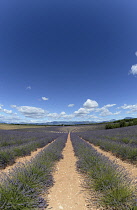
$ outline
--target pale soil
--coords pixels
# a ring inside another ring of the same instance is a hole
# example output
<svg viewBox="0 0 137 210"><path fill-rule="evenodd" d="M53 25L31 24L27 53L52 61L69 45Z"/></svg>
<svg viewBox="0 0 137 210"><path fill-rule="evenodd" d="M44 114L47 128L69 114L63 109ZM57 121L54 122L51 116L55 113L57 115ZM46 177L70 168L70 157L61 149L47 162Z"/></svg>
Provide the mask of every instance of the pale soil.
<svg viewBox="0 0 137 210"><path fill-rule="evenodd" d="M31 154L27 156L21 157L20 157L16 159L14 164L10 166L8 166L4 169L0 169L0 174L3 173L3 172L8 174L8 173L16 167L17 167L19 163L21 163L25 164L31 160L31 159L35 158L35 157L38 153L42 151L48 146L50 146L48 145L52 143L56 140L53 141L45 146L41 148L39 148L35 151L31 152Z"/></svg>
<svg viewBox="0 0 137 210"><path fill-rule="evenodd" d="M63 151L63 156L64 158L57 163L56 168L56 169L53 175L54 179L55 182L53 186L50 190L48 196L48 203L49 205L47 209L60 210L58 209L70 210L68 209L75 210L85 210L89 209L88 199L89 195L87 194L89 194L86 189L82 187L83 180L82 175L77 172L76 167L76 162L77 160L74 154L73 148L70 139L70 135L69 133L65 149ZM94 210L98 210L97 209L94 204L90 209ZM43 195L43 199L47 197L47 195Z"/></svg>
<svg viewBox="0 0 137 210"><path fill-rule="evenodd" d="M119 158L118 158L110 152L103 151L103 150L98 147L100 146L96 146L91 143L90 143L86 141L88 143L98 152L103 155L109 158L109 160L113 161L127 172L128 176L131 178L133 185L136 184L137 184L137 166L134 165L127 162L128 161L123 161Z"/></svg>

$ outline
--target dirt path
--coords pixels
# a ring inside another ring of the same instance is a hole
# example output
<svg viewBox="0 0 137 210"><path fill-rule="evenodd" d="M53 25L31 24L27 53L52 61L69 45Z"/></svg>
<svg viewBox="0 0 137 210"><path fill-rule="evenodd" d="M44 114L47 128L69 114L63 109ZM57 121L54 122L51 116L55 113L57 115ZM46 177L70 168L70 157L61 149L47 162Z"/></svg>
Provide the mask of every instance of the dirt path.
<svg viewBox="0 0 137 210"><path fill-rule="evenodd" d="M56 170L53 176L55 181L55 182L54 186L50 189L49 196L48 194L49 205L47 209L60 210L58 209L71 210L88 210L86 200L87 196L84 188L81 187L82 179L81 175L76 171L76 167L75 165L77 160L75 156L74 155L73 148L70 139L70 134L69 134L65 149L63 150L63 154L64 158L60 161L57 163Z"/></svg>
<svg viewBox="0 0 137 210"><path fill-rule="evenodd" d="M124 169L127 173L130 178L131 178L133 185L136 184L137 184L137 167L135 165L131 164L126 161L123 161L119 158L118 158L110 152L103 151L103 150L98 147L100 146L96 146L91 143L90 143L86 141L88 143L98 152L107 157L112 161L113 161L118 165L121 167L125 168ZM83 140L85 141L84 138Z"/></svg>
<svg viewBox="0 0 137 210"><path fill-rule="evenodd" d="M31 154L27 156L21 157L20 157L16 159L14 164L6 167L5 169L0 169L0 174L3 173L3 172L8 174L11 170L12 170L20 163L25 163L29 161L33 158L40 152L46 148L48 145L49 147L49 144L53 143L56 139L55 140L50 143L49 143L45 146L41 148L39 148L35 151L31 152Z"/></svg>

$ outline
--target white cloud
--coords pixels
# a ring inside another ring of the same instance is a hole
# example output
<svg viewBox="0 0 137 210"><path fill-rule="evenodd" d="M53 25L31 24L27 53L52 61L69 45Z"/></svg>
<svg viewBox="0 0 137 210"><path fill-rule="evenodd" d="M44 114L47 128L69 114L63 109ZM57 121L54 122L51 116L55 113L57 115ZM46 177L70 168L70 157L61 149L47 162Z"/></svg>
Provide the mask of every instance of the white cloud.
<svg viewBox="0 0 137 210"><path fill-rule="evenodd" d="M108 104L103 107L108 108L115 106L117 104Z"/></svg>
<svg viewBox="0 0 137 210"><path fill-rule="evenodd" d="M4 110L3 109L2 106L4 105L0 104L0 111Z"/></svg>
<svg viewBox="0 0 137 210"><path fill-rule="evenodd" d="M123 109L130 109L133 105L129 105L125 104L123 106L119 107L118 108L118 109L122 108ZM134 105L134 106L135 106L136 105Z"/></svg>
<svg viewBox="0 0 137 210"><path fill-rule="evenodd" d="M89 99L87 99L87 100L83 105L84 108L89 109L95 108L98 107L98 103L96 101Z"/></svg>
<svg viewBox="0 0 137 210"><path fill-rule="evenodd" d="M122 112L120 111L118 111L114 113L110 112L107 108L103 108L105 109L102 109L101 113L99 115L103 117L113 115L118 115Z"/></svg>
<svg viewBox="0 0 137 210"><path fill-rule="evenodd" d="M73 107L75 105L73 104L69 104L68 107Z"/></svg>
<svg viewBox="0 0 137 210"><path fill-rule="evenodd" d="M28 86L27 85L26 90L31 90L31 86Z"/></svg>
<svg viewBox="0 0 137 210"><path fill-rule="evenodd" d="M74 116L73 114L68 115L64 112L62 112L59 114L59 118L63 119L64 120L69 120L75 117Z"/></svg>
<svg viewBox="0 0 137 210"><path fill-rule="evenodd" d="M0 113L0 120L1 122L12 123L16 123L21 122L21 120L18 116L14 116L12 115L8 116L2 115Z"/></svg>
<svg viewBox="0 0 137 210"><path fill-rule="evenodd" d="M3 109L3 113L4 112L7 114L12 114L12 110Z"/></svg>
<svg viewBox="0 0 137 210"><path fill-rule="evenodd" d="M98 118L98 117L94 115L89 115L90 112L100 112L99 116L105 117L106 116L119 114L121 112L118 112L114 113L110 112L108 108L115 106L117 104L108 104L100 108L98 108L98 103L95 101L90 99L86 99L88 100L83 104L83 108L81 108L74 112L74 116L77 117L84 117L89 118L89 116L91 116L91 118Z"/></svg>
<svg viewBox="0 0 137 210"><path fill-rule="evenodd" d="M49 113L48 112L47 117L57 119L59 118L59 114L55 113Z"/></svg>
<svg viewBox="0 0 137 210"><path fill-rule="evenodd" d="M42 96L42 100L46 101L50 99L49 98L43 97Z"/></svg>
<svg viewBox="0 0 137 210"><path fill-rule="evenodd" d="M137 112L137 104L133 105L129 105L125 104L122 106L117 108L120 109L120 108L123 109L128 109L131 110L126 112L129 113Z"/></svg>
<svg viewBox="0 0 137 210"><path fill-rule="evenodd" d="M77 117L81 117L86 115L91 112L89 110L84 108L81 108L79 109L78 110L74 112L74 116Z"/></svg>
<svg viewBox="0 0 137 210"><path fill-rule="evenodd" d="M135 53L136 57L137 55L137 50Z"/></svg>
<svg viewBox="0 0 137 210"><path fill-rule="evenodd" d="M98 108L94 111L96 112L100 112L100 114L99 115L103 117L112 115L116 115L120 114L121 111L117 112L114 113L110 112L108 108L115 106L117 104L109 104L105 105L103 107L99 108Z"/></svg>
<svg viewBox="0 0 137 210"><path fill-rule="evenodd" d="M61 112L60 115L66 115L66 113L65 112Z"/></svg>
<svg viewBox="0 0 137 210"><path fill-rule="evenodd" d="M49 119L50 121L52 117L52 120L56 120L67 119L65 120L71 119L75 116L71 115L68 115L64 112L59 113L61 114L55 113L48 113L47 116Z"/></svg>
<svg viewBox="0 0 137 210"><path fill-rule="evenodd" d="M122 112L120 111L116 111L118 112L113 113L113 115L118 115Z"/></svg>
<svg viewBox="0 0 137 210"><path fill-rule="evenodd" d="M12 105L12 107L17 109L20 113L26 117L31 118L37 118L35 119L44 118L46 116L47 112L47 111L41 108L34 107L28 106L20 106Z"/></svg>
<svg viewBox="0 0 137 210"><path fill-rule="evenodd" d="M12 110L3 109L3 107L2 109L3 105L0 105L0 112L3 112L7 114L12 114Z"/></svg>
<svg viewBox="0 0 137 210"><path fill-rule="evenodd" d="M106 116L113 115L112 111L111 113L107 108L102 108L101 113L98 115L105 117Z"/></svg>
<svg viewBox="0 0 137 210"><path fill-rule="evenodd" d="M96 101L89 99L87 99L85 103L84 101L83 107L78 109L78 110L74 112L74 117L83 117L88 116L88 114L92 111L94 111L97 106L98 108L98 103Z"/></svg>
<svg viewBox="0 0 137 210"><path fill-rule="evenodd" d="M74 118L74 115L73 114L67 115L67 114L63 116L64 119L69 120Z"/></svg>
<svg viewBox="0 0 137 210"><path fill-rule="evenodd" d="M18 106L14 105L11 105L12 108L16 108Z"/></svg>
<svg viewBox="0 0 137 210"><path fill-rule="evenodd" d="M133 64L129 73L135 75L137 74L137 64L134 65Z"/></svg>
<svg viewBox="0 0 137 210"><path fill-rule="evenodd" d="M99 117L94 115L89 115L88 114L87 119L94 120L98 119L99 121Z"/></svg>
<svg viewBox="0 0 137 210"><path fill-rule="evenodd" d="M111 115L116 115L120 114L120 111L118 112L113 113L109 111L109 107L110 108L116 105L117 104L107 104L100 108L98 108L98 104L96 101L89 99L87 99L86 102L83 103L83 107L81 107L77 110L75 111L71 114L65 114L67 113L63 111L59 113L50 113L47 111L41 108L28 106L23 106L11 105L12 108L14 108L23 115L26 119L24 118L26 122L32 121L38 121L43 122L55 120L76 120L77 118L80 120L89 120L87 119L93 120L97 119L95 120L101 121L100 115L101 117L105 117ZM98 112L100 113L97 116L93 114ZM75 104L69 104L70 106L70 107ZM10 110L8 110L7 113L10 113ZM93 113L92 115L90 114L92 111ZM47 99L46 97L42 97L42 98L46 98Z"/></svg>

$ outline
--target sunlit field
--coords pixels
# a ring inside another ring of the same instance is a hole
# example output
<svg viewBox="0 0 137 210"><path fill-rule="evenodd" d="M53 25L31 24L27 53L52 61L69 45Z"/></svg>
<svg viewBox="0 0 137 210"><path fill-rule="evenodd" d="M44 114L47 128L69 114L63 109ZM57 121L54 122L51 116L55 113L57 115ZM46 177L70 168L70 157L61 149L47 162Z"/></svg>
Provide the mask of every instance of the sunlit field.
<svg viewBox="0 0 137 210"><path fill-rule="evenodd" d="M137 196L136 192L137 188L134 178L129 175L129 171L108 158L95 149L92 145L94 145L105 151L109 154L114 156L116 160L118 157L123 161L125 161L136 169L137 161L137 126L133 126L108 130L106 130L104 124L89 125L61 126L47 126L13 125L1 124L0 137L0 166L1 170L0 177L0 209L20 209L48 209L48 198L42 196L43 193L48 195L49 191L55 183L54 180L54 172L56 168L56 164L63 158L62 152L65 147L69 132L73 148L74 154L77 158L76 169L84 178L83 188L88 189L89 195L94 192L96 193L94 200L98 208L120 210L128 209L133 210L137 209ZM16 162L19 157L28 157L28 162ZM31 159L32 154L38 149L42 149ZM92 208L93 194L89 204Z"/></svg>
<svg viewBox="0 0 137 210"><path fill-rule="evenodd" d="M36 128L39 126L31 125L19 125L5 124L0 124L0 129L7 130L18 129L31 128ZM42 127L44 126L40 126L38 127Z"/></svg>

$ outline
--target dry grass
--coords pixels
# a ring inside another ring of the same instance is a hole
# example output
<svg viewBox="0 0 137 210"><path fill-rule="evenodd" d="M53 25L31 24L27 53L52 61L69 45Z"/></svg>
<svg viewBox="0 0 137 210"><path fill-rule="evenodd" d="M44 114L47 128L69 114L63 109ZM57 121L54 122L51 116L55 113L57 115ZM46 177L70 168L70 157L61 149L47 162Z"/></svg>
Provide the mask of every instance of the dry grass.
<svg viewBox="0 0 137 210"><path fill-rule="evenodd" d="M5 124L0 124L0 129L5 130L19 129L30 128L39 128L44 126L29 125L19 125Z"/></svg>

